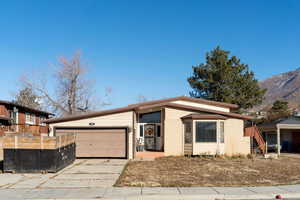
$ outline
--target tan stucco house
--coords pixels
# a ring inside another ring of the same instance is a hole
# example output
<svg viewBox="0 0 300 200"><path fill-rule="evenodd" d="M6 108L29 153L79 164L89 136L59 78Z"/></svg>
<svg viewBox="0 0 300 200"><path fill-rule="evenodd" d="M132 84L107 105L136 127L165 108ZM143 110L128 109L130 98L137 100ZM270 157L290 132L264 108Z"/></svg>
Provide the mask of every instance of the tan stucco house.
<svg viewBox="0 0 300 200"><path fill-rule="evenodd" d="M126 107L97 112L76 116L49 119L45 122L49 124L50 130L50 136L66 133L77 133L77 157L122 157L130 159L138 157L157 156L169 156L209 154L225 154L229 155L238 154L250 154L250 138L244 135L244 121L251 119L251 117L234 113L233 111L238 108L236 105L183 96L178 97L152 101L129 105Z"/></svg>

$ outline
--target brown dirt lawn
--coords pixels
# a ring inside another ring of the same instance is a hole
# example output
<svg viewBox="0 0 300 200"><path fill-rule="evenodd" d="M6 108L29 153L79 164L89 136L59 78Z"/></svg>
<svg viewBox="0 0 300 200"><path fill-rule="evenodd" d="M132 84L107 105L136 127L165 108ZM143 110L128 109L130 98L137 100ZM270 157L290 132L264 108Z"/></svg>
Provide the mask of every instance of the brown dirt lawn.
<svg viewBox="0 0 300 200"><path fill-rule="evenodd" d="M160 186L164 187L185 186L248 186L294 184L300 183L300 159L294 158L282 157L279 159L273 159L255 158L251 159L245 158L238 158L234 159L224 158L212 158L190 157L166 157L162 158L159 158L153 161L130 161L122 174L116 184L116 186Z"/></svg>

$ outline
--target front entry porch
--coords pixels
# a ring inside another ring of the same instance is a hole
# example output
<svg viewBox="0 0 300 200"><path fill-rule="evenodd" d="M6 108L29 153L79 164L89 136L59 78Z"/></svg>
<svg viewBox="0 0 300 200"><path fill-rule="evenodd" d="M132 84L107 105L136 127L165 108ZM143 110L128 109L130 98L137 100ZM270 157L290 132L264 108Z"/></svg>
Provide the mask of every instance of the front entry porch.
<svg viewBox="0 0 300 200"><path fill-rule="evenodd" d="M135 157L138 158L155 158L164 156L164 139L162 126L161 121L161 111L157 111L155 112L139 113L138 116L137 130L136 141L136 153Z"/></svg>
<svg viewBox="0 0 300 200"><path fill-rule="evenodd" d="M144 156L149 157L153 157L151 156L158 157L155 155L162 155L163 151L163 138L161 132L161 124L159 123L139 123L139 131L138 136L136 139L136 154L137 158L138 156L142 157Z"/></svg>

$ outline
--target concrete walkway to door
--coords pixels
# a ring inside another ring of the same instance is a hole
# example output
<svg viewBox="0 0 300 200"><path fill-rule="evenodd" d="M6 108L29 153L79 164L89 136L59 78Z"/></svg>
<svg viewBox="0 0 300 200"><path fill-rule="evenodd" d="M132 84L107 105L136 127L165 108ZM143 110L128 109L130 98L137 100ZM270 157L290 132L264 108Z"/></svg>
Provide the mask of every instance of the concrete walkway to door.
<svg viewBox="0 0 300 200"><path fill-rule="evenodd" d="M70 166L62 170L57 173L41 174L9 174L11 173L0 174L0 189L57 189L80 188L91 188L95 187L100 188L112 187L122 172L127 160L123 159L78 159Z"/></svg>

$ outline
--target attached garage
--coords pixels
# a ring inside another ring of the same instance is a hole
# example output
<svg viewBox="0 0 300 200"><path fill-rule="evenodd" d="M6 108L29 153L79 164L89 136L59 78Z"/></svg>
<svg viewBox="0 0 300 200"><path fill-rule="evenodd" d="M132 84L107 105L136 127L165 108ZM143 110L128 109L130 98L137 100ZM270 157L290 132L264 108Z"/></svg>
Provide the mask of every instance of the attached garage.
<svg viewBox="0 0 300 200"><path fill-rule="evenodd" d="M131 108L122 109L114 109L106 111L95 112L82 115L72 116L47 120L50 129L49 136L53 136L68 132L71 133L76 133L76 157L93 158L120 158L133 159L133 129L134 113Z"/></svg>
<svg viewBox="0 0 300 200"><path fill-rule="evenodd" d="M76 133L76 157L99 157L120 158L128 158L127 147L127 127L100 128L98 127L93 128L79 127L55 127L55 135L57 136L61 134L68 133Z"/></svg>

